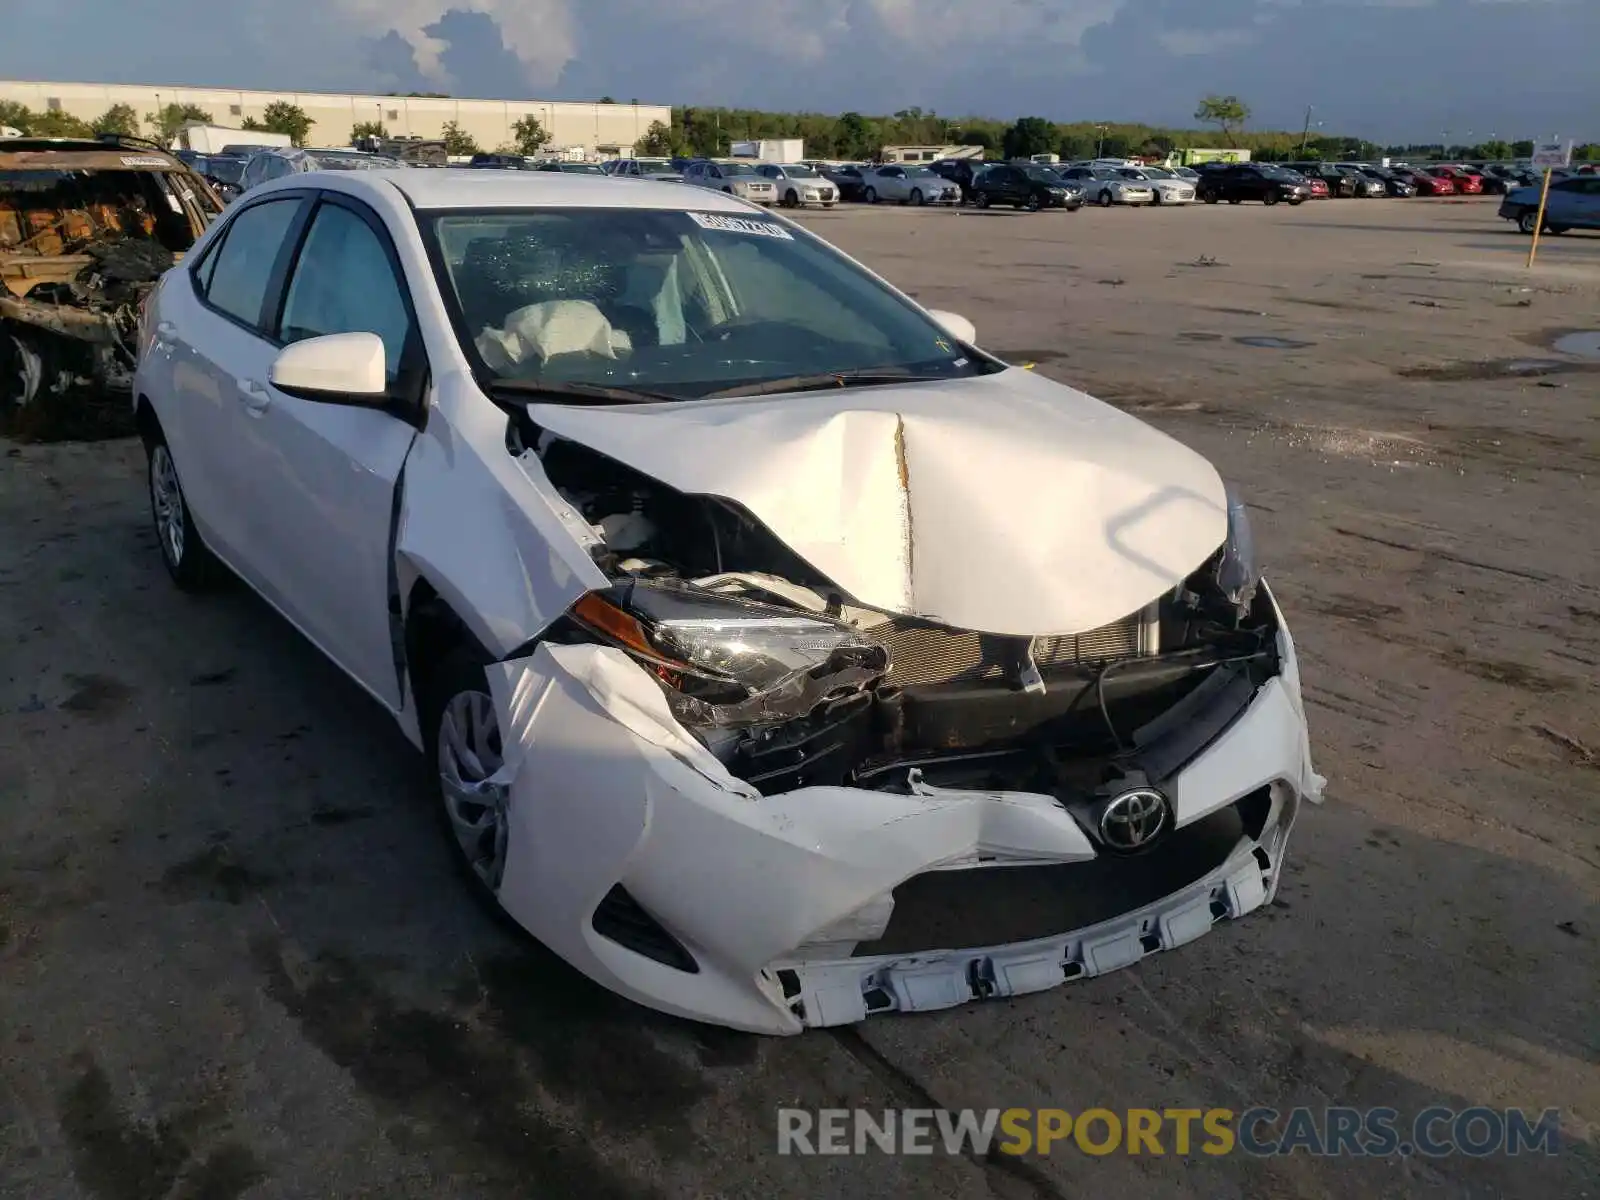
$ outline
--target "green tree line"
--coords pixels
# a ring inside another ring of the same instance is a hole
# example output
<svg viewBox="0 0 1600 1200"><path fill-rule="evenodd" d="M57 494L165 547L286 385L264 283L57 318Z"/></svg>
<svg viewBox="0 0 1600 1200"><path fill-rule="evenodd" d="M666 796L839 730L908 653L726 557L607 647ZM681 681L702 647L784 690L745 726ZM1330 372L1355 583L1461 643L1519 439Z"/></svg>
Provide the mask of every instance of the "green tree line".
<svg viewBox="0 0 1600 1200"><path fill-rule="evenodd" d="M1175 150L1235 145L1262 161L1376 157L1403 153L1418 158L1496 159L1531 156L1531 142L1489 142L1471 146L1384 146L1350 135L1243 129L1250 110L1234 97L1206 97L1196 118L1220 124L1218 129L1178 128L1128 122L1054 121L1030 115L1008 122L984 117L951 118L912 107L884 116L704 107L674 107L670 126L656 121L638 146L642 155L726 156L735 141L802 137L808 158L871 159L886 145L977 145L993 158L1055 153L1066 161L1095 157L1164 156ZM1573 157L1600 162L1600 144L1580 147Z"/></svg>

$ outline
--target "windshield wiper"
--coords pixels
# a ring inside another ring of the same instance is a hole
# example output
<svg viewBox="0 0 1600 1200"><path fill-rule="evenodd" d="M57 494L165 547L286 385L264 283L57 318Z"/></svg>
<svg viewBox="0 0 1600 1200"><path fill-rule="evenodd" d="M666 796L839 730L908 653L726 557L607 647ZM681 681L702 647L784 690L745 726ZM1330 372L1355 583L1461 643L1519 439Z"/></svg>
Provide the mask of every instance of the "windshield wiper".
<svg viewBox="0 0 1600 1200"><path fill-rule="evenodd" d="M940 375L922 375L903 370L887 369L867 369L782 377L705 393L701 398L708 399L747 397L781 393L918 382L941 382L951 377Z"/></svg>
<svg viewBox="0 0 1600 1200"><path fill-rule="evenodd" d="M520 395L548 397L557 402L605 404L631 404L681 401L683 397L657 392L565 381L550 381L497 377L490 384L490 390L512 392Z"/></svg>

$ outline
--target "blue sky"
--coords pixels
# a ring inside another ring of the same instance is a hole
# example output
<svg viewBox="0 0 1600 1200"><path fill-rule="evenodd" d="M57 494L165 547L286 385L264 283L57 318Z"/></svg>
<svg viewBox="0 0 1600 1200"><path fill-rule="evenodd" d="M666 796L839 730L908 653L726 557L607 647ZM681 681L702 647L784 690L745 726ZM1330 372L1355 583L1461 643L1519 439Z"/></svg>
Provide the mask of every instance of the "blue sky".
<svg viewBox="0 0 1600 1200"><path fill-rule="evenodd" d="M243 0L0 0L0 77L334 91L436 90L467 96L640 100L780 109L883 112L914 106L947 114L1188 124L1198 96L1213 91L1237 93L1254 107L1254 128L1299 128L1308 103L1328 130L1386 141L1564 136L1600 141L1600 0L271 0Z"/></svg>

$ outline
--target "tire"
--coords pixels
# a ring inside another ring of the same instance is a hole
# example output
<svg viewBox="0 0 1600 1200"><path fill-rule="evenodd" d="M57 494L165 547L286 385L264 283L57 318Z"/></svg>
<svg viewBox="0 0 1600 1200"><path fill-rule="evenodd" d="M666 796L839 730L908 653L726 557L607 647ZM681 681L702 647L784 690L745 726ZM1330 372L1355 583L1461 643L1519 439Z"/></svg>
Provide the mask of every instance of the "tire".
<svg viewBox="0 0 1600 1200"><path fill-rule="evenodd" d="M1546 232L1551 235L1559 236L1565 234L1568 230L1568 226L1547 225Z"/></svg>
<svg viewBox="0 0 1600 1200"><path fill-rule="evenodd" d="M985 192L981 192L977 194L975 202L978 209L988 209L991 204L990 196Z"/></svg>
<svg viewBox="0 0 1600 1200"><path fill-rule="evenodd" d="M1023 206L1026 211L1031 212L1038 212L1042 207L1042 202L1040 198L1037 194L1030 194Z"/></svg>
<svg viewBox="0 0 1600 1200"><path fill-rule="evenodd" d="M920 188L914 188L910 194L909 201L910 205L921 207L924 203L924 197Z"/></svg>
<svg viewBox="0 0 1600 1200"><path fill-rule="evenodd" d="M1158 206L1163 203L1161 190L1158 188L1153 189L1151 204L1153 206Z"/></svg>
<svg viewBox="0 0 1600 1200"><path fill-rule="evenodd" d="M1218 203L1220 198L1218 194L1214 192L1206 192L1201 197L1202 201L1207 204L1214 204Z"/></svg>
<svg viewBox="0 0 1600 1200"><path fill-rule="evenodd" d="M1298 206L1304 202L1305 197L1297 196L1288 198L1287 203L1292 207Z"/></svg>
<svg viewBox="0 0 1600 1200"><path fill-rule="evenodd" d="M869 186L864 190L863 197L864 202L870 205L874 205L878 203L878 194L875 188Z"/></svg>
<svg viewBox="0 0 1600 1200"><path fill-rule="evenodd" d="M28 412L36 404L46 373L44 356L34 338L17 326L0 323L0 413L10 408L13 413Z"/></svg>
<svg viewBox="0 0 1600 1200"><path fill-rule="evenodd" d="M800 208L800 203L798 194L795 190L791 189L785 193L783 200L784 206L790 208Z"/></svg>
<svg viewBox="0 0 1600 1200"><path fill-rule="evenodd" d="M1097 201L1102 208L1111 207L1114 203L1114 198L1109 189L1104 189L1098 194Z"/></svg>
<svg viewBox="0 0 1600 1200"><path fill-rule="evenodd" d="M1534 210L1524 210L1517 219L1517 227L1520 232L1529 236L1533 235L1538 226L1538 213Z"/></svg>
<svg viewBox="0 0 1600 1200"><path fill-rule="evenodd" d="M1276 205L1280 198L1276 192L1271 191L1264 193L1262 198L1263 204L1270 207Z"/></svg>
<svg viewBox="0 0 1600 1200"><path fill-rule="evenodd" d="M158 426L146 438L148 491L150 499L152 523L166 568L176 586L184 592L200 593L213 588L222 573L221 566L199 535L180 483L171 451Z"/></svg>
<svg viewBox="0 0 1600 1200"><path fill-rule="evenodd" d="M453 858L475 898L500 920L510 921L495 895L504 872L508 823L504 795L485 791L485 803L475 804L467 799L468 788L491 775L501 762L500 730L486 676L484 656L469 647L458 647L425 669L424 693L419 699L419 713L429 780L437 801L436 811ZM471 749L478 757L476 764L460 752L461 745ZM480 720L474 727L467 719L470 708ZM473 817L478 819L478 832L473 832Z"/></svg>
<svg viewBox="0 0 1600 1200"><path fill-rule="evenodd" d="M1237 205L1242 203L1242 199L1238 197L1230 197L1227 202L1231 205Z"/></svg>

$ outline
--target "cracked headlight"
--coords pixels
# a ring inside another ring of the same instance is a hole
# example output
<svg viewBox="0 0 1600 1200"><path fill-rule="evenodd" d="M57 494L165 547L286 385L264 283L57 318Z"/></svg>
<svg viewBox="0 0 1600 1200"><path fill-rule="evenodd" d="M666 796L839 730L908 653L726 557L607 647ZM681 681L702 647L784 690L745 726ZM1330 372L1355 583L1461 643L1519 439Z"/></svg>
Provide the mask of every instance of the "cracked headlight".
<svg viewBox="0 0 1600 1200"><path fill-rule="evenodd" d="M584 596L571 610L576 621L636 657L661 682L674 715L689 727L734 728L795 719L827 700L859 691L888 671L887 649L848 626L825 617L709 593L672 581L639 581Z"/></svg>
<svg viewBox="0 0 1600 1200"><path fill-rule="evenodd" d="M1246 504L1237 489L1231 484L1226 486L1227 506L1227 534L1216 569L1216 581L1220 589L1241 614L1249 613L1261 578L1255 552L1253 533Z"/></svg>

